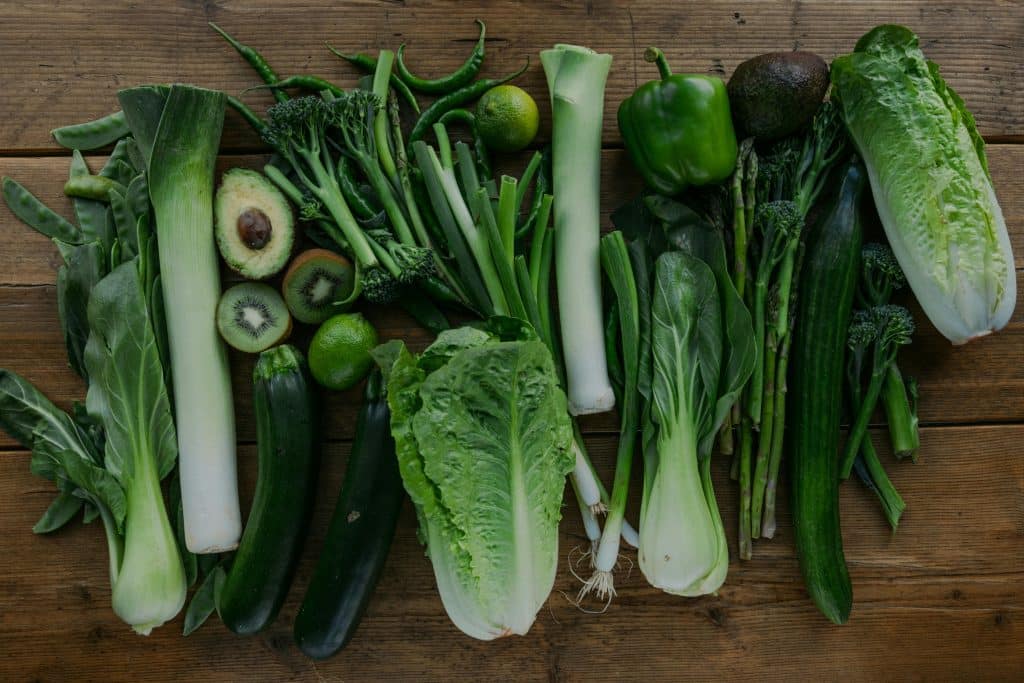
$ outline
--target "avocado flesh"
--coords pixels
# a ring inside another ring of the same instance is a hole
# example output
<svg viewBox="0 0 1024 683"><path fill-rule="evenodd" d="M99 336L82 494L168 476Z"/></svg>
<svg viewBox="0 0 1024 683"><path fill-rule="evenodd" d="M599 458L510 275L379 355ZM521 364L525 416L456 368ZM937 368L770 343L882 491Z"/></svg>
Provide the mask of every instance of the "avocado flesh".
<svg viewBox="0 0 1024 683"><path fill-rule="evenodd" d="M284 195L263 175L253 170L236 168L225 172L214 205L217 243L221 254L228 266L246 278L257 280L268 278L282 270L290 257L295 237L295 227L292 209Z"/></svg>

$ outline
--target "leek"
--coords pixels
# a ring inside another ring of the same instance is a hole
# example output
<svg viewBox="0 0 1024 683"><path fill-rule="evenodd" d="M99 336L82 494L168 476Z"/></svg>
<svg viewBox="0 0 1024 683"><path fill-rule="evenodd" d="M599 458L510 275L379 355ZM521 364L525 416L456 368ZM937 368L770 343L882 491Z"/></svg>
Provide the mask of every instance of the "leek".
<svg viewBox="0 0 1024 683"><path fill-rule="evenodd" d="M577 415L607 411L614 407L615 401L607 369L604 345L599 256L600 215L599 208L601 137L603 119L604 91L612 57L583 47L559 44L540 54L550 93L553 122L552 136L556 275L570 414Z"/></svg>
<svg viewBox="0 0 1024 683"><path fill-rule="evenodd" d="M198 553L211 553L235 549L242 531L237 488L234 415L227 355L214 323L220 290L218 258L214 241L212 201L215 162L223 124L225 101L224 93L176 84L169 88L148 86L121 91L118 95L130 126L147 160L150 197L157 225L160 269L171 360L186 541L188 550Z"/></svg>

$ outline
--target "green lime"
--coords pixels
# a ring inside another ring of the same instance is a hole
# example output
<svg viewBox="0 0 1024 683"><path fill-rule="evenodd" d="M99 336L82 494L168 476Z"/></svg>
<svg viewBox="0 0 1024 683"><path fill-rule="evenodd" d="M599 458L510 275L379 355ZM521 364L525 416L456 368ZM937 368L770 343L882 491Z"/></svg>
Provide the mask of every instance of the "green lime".
<svg viewBox="0 0 1024 683"><path fill-rule="evenodd" d="M539 125L539 116L536 102L527 92L514 85L500 85L489 90L480 98L476 110L478 130L486 146L494 151L503 152L511 152L523 149L533 140L537 133Z"/></svg>
<svg viewBox="0 0 1024 683"><path fill-rule="evenodd" d="M309 368L315 380L324 387L336 390L349 389L359 382L369 371L373 362L369 352L378 344L377 330L359 313L345 313L331 317L320 326L311 341L308 356Z"/></svg>

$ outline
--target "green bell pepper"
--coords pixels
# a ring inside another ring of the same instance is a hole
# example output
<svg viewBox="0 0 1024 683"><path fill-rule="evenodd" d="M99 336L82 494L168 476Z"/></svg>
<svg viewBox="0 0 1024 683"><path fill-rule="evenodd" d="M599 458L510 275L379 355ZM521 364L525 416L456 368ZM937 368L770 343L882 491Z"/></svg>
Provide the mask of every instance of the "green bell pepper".
<svg viewBox="0 0 1024 683"><path fill-rule="evenodd" d="M718 78L700 75L682 74L673 75L661 50L652 46L645 51L644 60L657 63L662 79L643 84L618 108L618 124L627 150L648 186L664 195L673 195L692 185L705 185L722 181L732 174L737 156L737 145L725 84Z"/></svg>

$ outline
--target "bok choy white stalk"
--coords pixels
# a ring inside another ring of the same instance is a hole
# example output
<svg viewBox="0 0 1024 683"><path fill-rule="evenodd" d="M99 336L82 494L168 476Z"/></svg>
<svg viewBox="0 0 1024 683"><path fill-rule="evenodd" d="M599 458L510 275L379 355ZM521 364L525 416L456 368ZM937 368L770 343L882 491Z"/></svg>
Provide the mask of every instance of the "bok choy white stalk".
<svg viewBox="0 0 1024 683"><path fill-rule="evenodd" d="M541 52L541 58L551 98L553 125L552 137L556 267L559 310L570 413L575 415L607 411L614 407L614 395L609 378L604 350L599 255L599 205L601 141L605 84L613 57L583 47L559 44L552 49Z"/></svg>
<svg viewBox="0 0 1024 683"><path fill-rule="evenodd" d="M227 355L215 325L215 312L220 293L219 268L213 233L213 172L224 119L225 94L184 85L139 87L119 92L119 98L132 131L147 161L149 189L157 225L160 268L171 359L180 464L180 473L187 548L194 553L210 553L235 549L242 531L237 488L234 414Z"/></svg>

